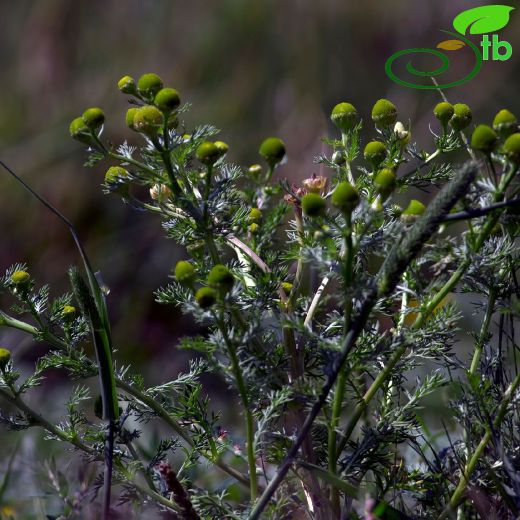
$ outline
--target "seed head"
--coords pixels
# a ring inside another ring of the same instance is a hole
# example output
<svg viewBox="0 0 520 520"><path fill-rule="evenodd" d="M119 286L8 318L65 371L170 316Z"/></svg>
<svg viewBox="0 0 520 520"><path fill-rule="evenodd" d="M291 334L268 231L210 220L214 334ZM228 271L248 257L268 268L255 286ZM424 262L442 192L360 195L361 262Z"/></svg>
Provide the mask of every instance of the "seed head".
<svg viewBox="0 0 520 520"><path fill-rule="evenodd" d="M304 214L311 218L318 217L324 214L326 203L322 196L316 193L308 193L302 196L301 202L301 206Z"/></svg>
<svg viewBox="0 0 520 520"><path fill-rule="evenodd" d="M147 99L153 99L156 94L163 88L163 83L161 78L157 74L153 73L147 73L142 75L139 79L137 83L137 90L139 94L143 97Z"/></svg>
<svg viewBox="0 0 520 520"><path fill-rule="evenodd" d="M514 133L507 138L503 146L503 151L508 157L512 161L517 164L520 163L520 133Z"/></svg>
<svg viewBox="0 0 520 520"><path fill-rule="evenodd" d="M176 263L174 273L175 277L178 282L182 284L187 286L191 286L195 280L196 276L195 268L192 263L182 260Z"/></svg>
<svg viewBox="0 0 520 520"><path fill-rule="evenodd" d="M332 205L334 206L343 212L348 213L352 212L359 203L360 199L359 194L356 188L347 182L342 182L337 185L332 194L331 199Z"/></svg>
<svg viewBox="0 0 520 520"><path fill-rule="evenodd" d="M198 304L202 309L206 309L210 307L215 303L217 298L217 294L215 290L209 287L202 287L197 290L195 297Z"/></svg>
<svg viewBox="0 0 520 520"><path fill-rule="evenodd" d="M330 116L332 121L342 132L346 132L352 129L355 125L358 119L358 114L356 109L351 103L343 102L336 105L333 109Z"/></svg>
<svg viewBox="0 0 520 520"><path fill-rule="evenodd" d="M471 147L475 150L481 151L483 153L488 154L492 152L495 148L496 144L498 140L498 135L492 128L487 125L482 124L477 126L473 132L471 140Z"/></svg>
<svg viewBox="0 0 520 520"><path fill-rule="evenodd" d="M397 178L395 173L392 169L388 168L384 168L379 171L374 180L374 184L378 193L380 193L383 197L387 197L395 190Z"/></svg>
<svg viewBox="0 0 520 520"><path fill-rule="evenodd" d="M156 107L152 105L146 105L137 109L134 115L133 122L133 126L135 130L149 136L155 135L160 126L163 124L164 118L162 112Z"/></svg>
<svg viewBox="0 0 520 520"><path fill-rule="evenodd" d="M435 116L441 123L443 127L446 127L454 114L454 106L447 102L441 102L436 105L433 111Z"/></svg>
<svg viewBox="0 0 520 520"><path fill-rule="evenodd" d="M82 117L84 121L86 126L90 129L96 129L103 125L105 119L105 115L102 109L98 108L89 108L83 113Z"/></svg>
<svg viewBox="0 0 520 520"><path fill-rule="evenodd" d="M365 159L373 165L376 170L385 159L387 154L387 149L385 144L379 141L373 141L368 143L365 147L364 151L364 155Z"/></svg>
<svg viewBox="0 0 520 520"><path fill-rule="evenodd" d="M169 113L177 108L180 104L180 98L179 94L176 89L170 88L163 88L155 95L154 102L155 106L164 113Z"/></svg>
<svg viewBox="0 0 520 520"><path fill-rule="evenodd" d="M207 166L211 166L222 156L217 146L213 142L205 141L199 145L196 151L196 155L199 161L203 164Z"/></svg>
<svg viewBox="0 0 520 520"><path fill-rule="evenodd" d="M264 140L261 145L259 149L259 154L266 160L269 165L273 167L277 164L282 161L286 153L285 143L280 139L275 137L271 137Z"/></svg>
<svg viewBox="0 0 520 520"><path fill-rule="evenodd" d="M397 119L397 109L395 105L390 101L386 99L379 99L373 107L372 112L372 118L377 127L387 127L396 123Z"/></svg>
<svg viewBox="0 0 520 520"><path fill-rule="evenodd" d="M459 103L454 105L453 104L454 113L450 121L450 124L455 131L460 131L466 128L471 123L472 117L472 112L470 108L467 104Z"/></svg>
<svg viewBox="0 0 520 520"><path fill-rule="evenodd" d="M15 285L20 287L25 286L29 283L30 279L30 276L28 272L21 270L19 270L14 272L11 276L11 280Z"/></svg>
<svg viewBox="0 0 520 520"><path fill-rule="evenodd" d="M208 284L213 287L220 290L224 294L228 292L232 289L235 279L233 275L229 269L225 265L221 264L216 264L211 270L208 275L207 280Z"/></svg>
<svg viewBox="0 0 520 520"><path fill-rule="evenodd" d="M1 347L0 348L0 368L3 372L4 371L11 358L11 353L8 349Z"/></svg>
<svg viewBox="0 0 520 520"><path fill-rule="evenodd" d="M413 199L409 203L406 209L402 212L401 217L401 221L408 223L414 222L418 217L424 213L426 206L421 202L417 200Z"/></svg>
<svg viewBox="0 0 520 520"><path fill-rule="evenodd" d="M518 122L516 116L508 110L504 109L498 112L495 117L493 123L493 127L495 131L499 133L503 137L507 137L517 131L518 127Z"/></svg>

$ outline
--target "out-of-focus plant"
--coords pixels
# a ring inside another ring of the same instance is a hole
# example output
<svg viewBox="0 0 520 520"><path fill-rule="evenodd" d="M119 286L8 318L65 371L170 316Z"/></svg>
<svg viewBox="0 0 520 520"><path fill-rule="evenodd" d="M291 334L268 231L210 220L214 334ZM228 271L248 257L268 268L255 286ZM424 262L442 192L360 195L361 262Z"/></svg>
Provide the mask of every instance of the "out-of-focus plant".
<svg viewBox="0 0 520 520"><path fill-rule="evenodd" d="M229 145L213 138L219 132L210 124L187 130L179 93L150 72L136 82L127 75L117 85L131 99L125 123L143 143L114 146L101 135L106 121L102 109L90 108L70 124L71 136L88 146L88 167L108 159L103 190L160 219L167 236L186 248L186 258L172 267L171 282L156 291L157 302L181 307L202 325L200 336L182 338L179 347L195 351L185 374L165 374L161 385L148 388L137 367L118 367L112 345L104 292L83 251L87 283L75 268L71 270L72 293L51 300L48 286L38 287L27 266L18 264L8 269L0 284L16 301L12 309L0 312L0 326L19 329L50 346L30 376L21 381L12 347L0 349L0 397L12 407L0 417L9 428L42 427L51 439L70 444L95 464L105 464L103 515L108 518L111 493L140 512L150 502L172 518L319 518L437 518L493 511L512 519L520 506L517 399L520 374L510 362L516 352L514 325L518 314L517 253L520 135L515 115L502 109L491 126L477 125L468 141L465 132L473 120L469 106L442 101L432 110L440 126L429 152L419 150L393 103L382 98L373 106L374 139L361 146L362 116L350 102L337 104L330 116L340 135L325 140L332 150L315 161L331 174L311 175L298 185L272 181L274 171L286 161L286 148L281 138L268 137L258 149L266 167L256 164L244 169L228 161ZM56 425L31 407L29 393L35 391L50 368L60 368L77 381L99 376L101 401L96 401L82 385L68 399L66 417ZM481 296L476 308L485 310L479 332L473 333L474 349L470 360L454 356L454 344L460 340L460 311L449 297L455 290ZM216 375L236 392L236 414L243 419L243 429L224 431L199 378L204 372ZM453 401L438 407L444 421L456 421L455 432L436 435L422 407L443 393L450 388ZM146 427L154 418L163 421L172 436L158 440L152 453L141 450L140 432L128 426L132 418ZM399 207L395 195L411 188L436 191L429 204L413 199ZM470 156L465 164L455 165L448 154L459 149ZM97 359L89 359L84 347L91 333ZM89 402L101 420L93 420L86 412ZM65 499L62 516L72 515L70 503ZM494 342L493 316L500 316ZM217 484L207 474L227 477Z"/></svg>

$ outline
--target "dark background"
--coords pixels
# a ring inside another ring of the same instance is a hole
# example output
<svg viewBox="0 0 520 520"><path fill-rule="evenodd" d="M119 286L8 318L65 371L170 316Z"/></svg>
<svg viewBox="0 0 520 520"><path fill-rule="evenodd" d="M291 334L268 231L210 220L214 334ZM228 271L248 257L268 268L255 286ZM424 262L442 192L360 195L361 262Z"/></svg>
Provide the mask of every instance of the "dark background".
<svg viewBox="0 0 520 520"><path fill-rule="evenodd" d="M427 125L437 128L430 111L440 98L436 92L407 89L391 82L384 73L384 62L394 52L409 47L433 47L446 37L439 29L451 30L454 15L485 2L412 0L376 1L291 1L257 0L126 1L112 0L81 2L50 0L40 2L0 1L0 156L75 223L93 262L111 289L109 299L119 363L132 363L143 372L148 383L171 377L184 367L187 354L174 351L178 336L194 329L177 311L154 304L152 291L166 282L170 268L185 254L164 237L157 219L124 206L118 197L102 195L100 187L108 162L91 169L84 168L85 150L69 137L68 123L90 106L101 106L107 114L105 135L116 143L126 139L135 144L140 138L125 128L124 115L128 104L115 85L121 76L156 71L193 106L187 117L188 124L212 123L223 130L221 138L230 144L230 159L246 166L258 161L257 146L267 135L278 135L286 141L289 160L277 174L298 181L320 170L313 163L313 155L325 150L319 138L332 131L328 119L331 107L339 101L351 101L367 121L374 101L386 96L398 106L401 121L412 124L415 139L429 151L433 151ZM65 227L6 174L0 173L0 270L18 261L27 262L39 283L50 283L54 294L68 290L67 267L80 261ZM478 122L488 122L503 107L520 112L518 85L520 46L520 14L513 12L510 24L499 35L513 45L513 59L502 63L485 62L481 73L469 83L446 92L451 101L469 103ZM31 340L5 330L0 331L0 342L14 351L15 364L27 373L42 347L35 348ZM41 404L59 418L63 375L52 374ZM471 52L459 51L454 74L462 77L471 67Z"/></svg>

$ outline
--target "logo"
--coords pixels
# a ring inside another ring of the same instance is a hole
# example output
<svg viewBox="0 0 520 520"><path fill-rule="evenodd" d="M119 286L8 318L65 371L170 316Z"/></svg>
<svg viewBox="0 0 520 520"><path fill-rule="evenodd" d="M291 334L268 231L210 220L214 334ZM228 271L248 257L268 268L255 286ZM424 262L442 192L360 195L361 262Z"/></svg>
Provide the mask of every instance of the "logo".
<svg viewBox="0 0 520 520"><path fill-rule="evenodd" d="M453 25L456 32L444 30L440 31L452 37L437 44L436 49L428 48L412 48L399 51L388 58L385 65L385 71L392 81L400 85L411 88L427 90L440 88L445 89L461 85L469 81L478 74L484 61L506 61L512 57L512 47L509 42L500 40L497 34L491 34L505 27L509 23L510 14L514 7L503 5L487 5L464 11L455 17ZM423 84L401 79L393 72L394 63L401 57L414 54L425 54L434 56L440 60L440 66L430 71L423 71L416 69L410 60L406 65L406 71L413 76L433 78L447 71L450 65L449 57L442 51L454 52L460 50L471 50L475 59L475 65L469 73L461 79L441 84ZM465 36L468 35L483 35L479 47Z"/></svg>

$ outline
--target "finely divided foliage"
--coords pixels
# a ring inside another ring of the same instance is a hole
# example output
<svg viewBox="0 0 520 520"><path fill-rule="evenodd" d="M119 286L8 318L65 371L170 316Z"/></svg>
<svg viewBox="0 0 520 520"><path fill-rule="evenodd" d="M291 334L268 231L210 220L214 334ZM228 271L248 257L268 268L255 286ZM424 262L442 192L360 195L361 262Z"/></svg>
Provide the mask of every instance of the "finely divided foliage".
<svg viewBox="0 0 520 520"><path fill-rule="evenodd" d="M339 103L330 114L338 135L324 140L331 151L316 158L322 172L293 185L272 175L287 160L284 141L271 136L258 147L263 164L243 168L227 161L233 150L215 138L219 130L207 124L188 131L183 118L189 106L155 74L144 74L137 82L125 75L118 87L132 101L125 122L136 136L116 148L100 137L106 118L99 108L88 109L70 125L71 136L87 146L87 165L99 170L101 161L111 160L102 190L159 219L167 237L184 247L185 258L172 268L169 282L156 291L157 302L181 308L201 325L200 335L182 338L177 347L193 351L193 359L181 374L165 374L162 384L149 388L136 367L120 367L111 339L103 287L78 241L85 272L71 269L71 294L53 297L50 288L33 279L26 264L11 266L0 280L3 297L0 326L21 330L49 347L25 379L16 369L16 344L0 348L0 421L11 430L42 427L47 438L79 452L94 470L87 484L66 480L53 461L44 466L60 505L59 518L108 517L117 509L128 510L135 518L244 519L418 518L483 517L515 518L520 506L517 399L520 374L517 370L515 324L519 311L518 267L520 134L514 114L501 110L492 126L480 125L466 138L472 115L467 105L451 105L445 100L432 110L438 120L430 151L420 149L392 102L379 99L364 122L352 103ZM75 382L57 425L31 406L31 400L49 369L58 369ZM215 411L201 376L208 373L233 389L233 403L223 416ZM468 293L480 325L469 333L460 327L467 311L456 294ZM98 375L100 397L91 394L85 383ZM412 187L429 193L421 202L405 193ZM9 496L10 460L0 494ZM89 340L94 342L97 358L87 355ZM363 126L372 128L366 144L362 143ZM447 154L458 151L461 163L452 163ZM162 436L142 436L142 431L162 431ZM233 426L224 426L236 409Z"/></svg>

